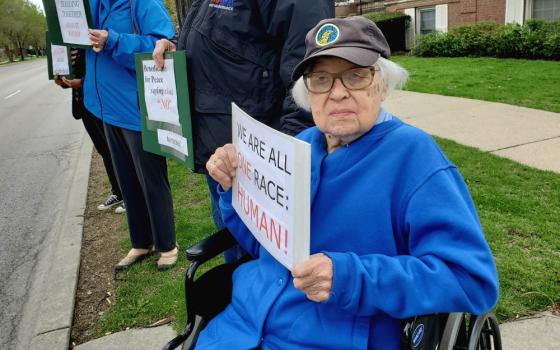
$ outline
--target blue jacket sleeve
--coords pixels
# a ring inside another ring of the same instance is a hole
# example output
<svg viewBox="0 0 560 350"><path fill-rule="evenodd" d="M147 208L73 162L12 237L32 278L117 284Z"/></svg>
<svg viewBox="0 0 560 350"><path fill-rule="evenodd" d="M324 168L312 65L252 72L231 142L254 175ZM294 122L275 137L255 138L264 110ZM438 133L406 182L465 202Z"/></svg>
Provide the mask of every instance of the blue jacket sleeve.
<svg viewBox="0 0 560 350"><path fill-rule="evenodd" d="M160 0L144 0L133 2L133 10L134 16L133 25L136 29L137 33L133 34L127 33L119 33L110 28L107 28L109 35L104 50L109 52L114 60L119 64L131 70L135 70L135 63L134 54L142 52L152 52L155 46L155 42L162 38L166 38L171 39L174 35L173 25L167 11Z"/></svg>
<svg viewBox="0 0 560 350"><path fill-rule="evenodd" d="M278 45L281 50L280 63L280 76L285 89L288 92L292 85L291 75L294 68L303 58L305 54L305 37L308 31L312 28L322 19L334 17L334 0L260 0L260 11L268 33ZM298 110L289 92L283 104L283 113L281 130L288 134L293 135L314 124L310 114L304 111Z"/></svg>
<svg viewBox="0 0 560 350"><path fill-rule="evenodd" d="M341 308L358 315L372 315L380 311L397 318L403 318L430 313L459 311L480 314L488 311L496 304L498 296L498 278L493 258L483 233L472 201L462 178L454 167L434 173L410 198L402 216L402 220L408 236L409 255L389 256L377 254L358 256L353 253L335 253L325 252L333 261L333 286L329 302L338 304Z"/></svg>
<svg viewBox="0 0 560 350"><path fill-rule="evenodd" d="M222 218L228 229L245 251L249 253L254 258L258 258L259 254L260 243L256 240L252 234L235 211L232 205L232 190L224 191L219 185L218 190L220 197L220 209L222 214Z"/></svg>

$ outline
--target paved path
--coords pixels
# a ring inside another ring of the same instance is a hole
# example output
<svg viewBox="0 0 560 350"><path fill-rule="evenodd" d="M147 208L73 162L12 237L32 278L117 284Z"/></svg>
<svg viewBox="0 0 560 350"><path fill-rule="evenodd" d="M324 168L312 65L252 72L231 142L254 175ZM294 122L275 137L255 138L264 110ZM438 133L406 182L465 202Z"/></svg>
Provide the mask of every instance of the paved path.
<svg viewBox="0 0 560 350"><path fill-rule="evenodd" d="M549 112L504 104L461 98L402 91L397 91L384 104L385 108L405 121L422 129L431 134L456 141L461 144L472 146L491 153L540 169L554 171L560 173L560 113Z"/></svg>

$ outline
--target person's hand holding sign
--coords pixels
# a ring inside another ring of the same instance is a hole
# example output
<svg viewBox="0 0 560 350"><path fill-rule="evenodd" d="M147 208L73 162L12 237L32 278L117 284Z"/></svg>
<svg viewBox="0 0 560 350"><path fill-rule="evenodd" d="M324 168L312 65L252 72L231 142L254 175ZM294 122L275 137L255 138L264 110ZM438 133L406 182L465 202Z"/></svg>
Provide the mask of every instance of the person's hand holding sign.
<svg viewBox="0 0 560 350"><path fill-rule="evenodd" d="M54 75L54 79L53 79L55 84L63 88L68 88L68 87L63 80L63 79L64 78L59 75Z"/></svg>
<svg viewBox="0 0 560 350"><path fill-rule="evenodd" d="M294 287L305 293L308 299L317 302L322 302L328 300L332 288L333 268L331 259L323 253L318 253L310 256L309 260L296 265L292 271Z"/></svg>
<svg viewBox="0 0 560 350"><path fill-rule="evenodd" d="M174 43L166 39L161 39L156 42L156 44L154 50L152 54L152 58L154 59L156 65L159 69L163 69L164 67L164 53L167 52L171 52L176 51L176 47Z"/></svg>
<svg viewBox="0 0 560 350"><path fill-rule="evenodd" d="M220 184L225 191L229 190L231 188L238 164L237 150L233 144L227 144L222 147L219 147L209 159L206 165L209 174L214 180Z"/></svg>
<svg viewBox="0 0 560 350"><path fill-rule="evenodd" d="M102 51L107 40L108 36L108 31L104 30L94 29L89 29L89 34L88 36L93 46L93 51L98 52Z"/></svg>
<svg viewBox="0 0 560 350"><path fill-rule="evenodd" d="M62 77L62 82L67 86L73 89L77 89L81 87L82 87L83 84L82 79L72 79L70 80L65 77Z"/></svg>

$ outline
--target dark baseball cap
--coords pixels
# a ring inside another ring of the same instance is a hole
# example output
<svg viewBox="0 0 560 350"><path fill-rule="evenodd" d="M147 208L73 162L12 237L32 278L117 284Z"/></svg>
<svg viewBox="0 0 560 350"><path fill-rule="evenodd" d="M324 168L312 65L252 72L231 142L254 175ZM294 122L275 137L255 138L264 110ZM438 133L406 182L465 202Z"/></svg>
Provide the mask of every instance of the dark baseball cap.
<svg viewBox="0 0 560 350"><path fill-rule="evenodd" d="M359 66L367 67L372 65L377 61L379 57L389 58L390 54L390 48L381 30L370 20L361 16L352 16L354 17L325 19L321 21L312 29L306 34L306 53L303 60L295 67L292 76L293 81L301 77L312 60L318 57L325 56L332 56L344 59Z"/></svg>

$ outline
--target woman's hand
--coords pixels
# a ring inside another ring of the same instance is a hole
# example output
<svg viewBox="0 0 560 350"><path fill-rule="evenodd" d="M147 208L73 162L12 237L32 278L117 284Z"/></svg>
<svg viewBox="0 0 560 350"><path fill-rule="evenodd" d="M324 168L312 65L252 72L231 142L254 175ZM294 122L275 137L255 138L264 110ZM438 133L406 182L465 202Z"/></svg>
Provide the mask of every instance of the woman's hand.
<svg viewBox="0 0 560 350"><path fill-rule="evenodd" d="M159 69L163 69L164 67L164 53L167 52L171 52L176 51L176 47L174 43L166 39L161 39L156 42L156 44L154 50L152 54L152 58L154 59L156 65Z"/></svg>
<svg viewBox="0 0 560 350"><path fill-rule="evenodd" d="M209 174L214 180L220 184L225 191L229 190L233 182L238 164L238 160L236 148L233 144L227 144L222 147L218 148L210 158L206 164L206 168Z"/></svg>
<svg viewBox="0 0 560 350"><path fill-rule="evenodd" d="M88 37L92 43L93 47L93 51L98 52L102 51L104 47L108 37L108 31L104 30L94 29L89 29L89 32Z"/></svg>
<svg viewBox="0 0 560 350"><path fill-rule="evenodd" d="M69 80L65 77L62 77L62 82L67 86L73 89L76 89L82 87L82 80L80 79L75 79Z"/></svg>
<svg viewBox="0 0 560 350"><path fill-rule="evenodd" d="M63 88L67 88L68 87L63 80L63 79L64 78L59 75L55 75L53 80L55 84Z"/></svg>
<svg viewBox="0 0 560 350"><path fill-rule="evenodd" d="M295 287L305 293L308 299L317 302L322 302L328 300L332 288L333 268L331 259L323 253L319 253L310 256L310 259L297 265L293 269L292 274L294 278L293 282Z"/></svg>

